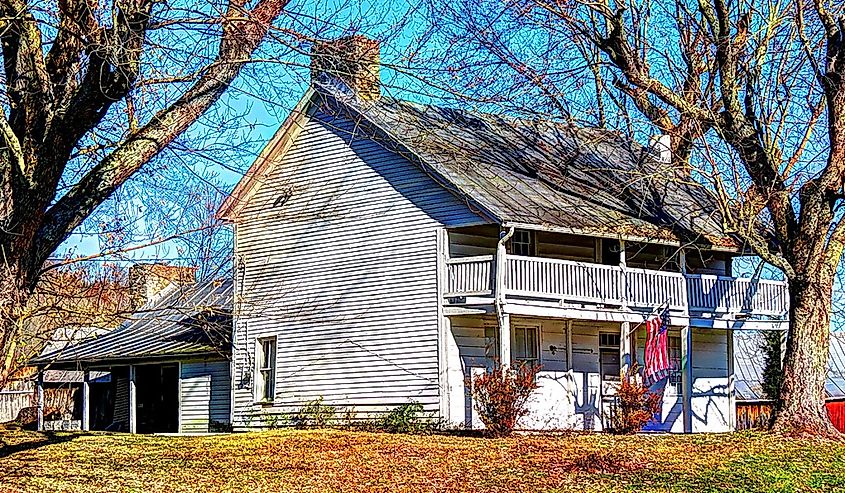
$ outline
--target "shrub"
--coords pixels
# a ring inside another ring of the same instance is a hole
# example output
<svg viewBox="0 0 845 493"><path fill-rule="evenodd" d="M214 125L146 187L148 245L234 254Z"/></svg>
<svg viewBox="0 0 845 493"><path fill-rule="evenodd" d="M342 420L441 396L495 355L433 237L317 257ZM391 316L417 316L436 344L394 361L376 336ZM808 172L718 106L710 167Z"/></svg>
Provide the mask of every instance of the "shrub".
<svg viewBox="0 0 845 493"><path fill-rule="evenodd" d="M335 406L324 404L324 400L322 396L305 404L296 414L292 420L294 425L299 428L321 428L334 425L336 421L337 410Z"/></svg>
<svg viewBox="0 0 845 493"><path fill-rule="evenodd" d="M433 431L436 427L436 423L431 417L424 414L423 406L417 402L410 402L399 406L393 409L386 415L377 421L376 427L381 430L390 433L425 433Z"/></svg>
<svg viewBox="0 0 845 493"><path fill-rule="evenodd" d="M623 378L617 391L615 403L606 417L608 431L617 434L630 434L638 432L649 422L660 409L661 401L661 395L650 392L648 388L634 378Z"/></svg>
<svg viewBox="0 0 845 493"><path fill-rule="evenodd" d="M474 405L480 419L485 426L488 434L495 436L505 436L512 433L519 419L529 414L527 403L531 393L538 387L536 376L539 370L539 366L521 365L513 368L505 369L500 364L493 369L483 374L475 376L471 382Z"/></svg>

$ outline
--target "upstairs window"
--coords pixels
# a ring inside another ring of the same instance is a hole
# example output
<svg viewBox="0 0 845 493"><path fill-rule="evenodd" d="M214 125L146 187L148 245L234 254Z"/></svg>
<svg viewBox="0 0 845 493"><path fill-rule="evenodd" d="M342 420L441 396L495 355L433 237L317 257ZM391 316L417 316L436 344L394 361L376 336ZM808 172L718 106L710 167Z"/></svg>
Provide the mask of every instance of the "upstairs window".
<svg viewBox="0 0 845 493"><path fill-rule="evenodd" d="M535 256L535 236L532 231L524 230L515 230L513 237L511 239L512 254L520 256Z"/></svg>
<svg viewBox="0 0 845 493"><path fill-rule="evenodd" d="M518 326L513 328L513 345L511 349L512 360L513 364L524 364L532 366L537 366L540 362L540 357L539 326Z"/></svg>
<svg viewBox="0 0 845 493"><path fill-rule="evenodd" d="M257 400L263 402L273 402L275 395L276 363L276 346L277 342L276 337L258 339L256 350L257 354L256 381L255 395Z"/></svg>

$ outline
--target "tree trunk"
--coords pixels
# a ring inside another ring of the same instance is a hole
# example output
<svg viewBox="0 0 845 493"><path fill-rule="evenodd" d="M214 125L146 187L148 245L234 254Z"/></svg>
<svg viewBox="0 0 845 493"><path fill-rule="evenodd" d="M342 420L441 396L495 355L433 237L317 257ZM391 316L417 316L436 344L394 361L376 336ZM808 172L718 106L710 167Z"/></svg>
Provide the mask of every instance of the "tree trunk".
<svg viewBox="0 0 845 493"><path fill-rule="evenodd" d="M824 385L826 380L829 351L830 320L833 276L823 274L790 280L790 325L783 371L783 382L773 424L773 431L798 435L808 434L839 439L843 436L834 428L826 410Z"/></svg>
<svg viewBox="0 0 845 493"><path fill-rule="evenodd" d="M21 322L30 294L27 284L21 269L13 267L0 268L0 389L4 388L12 376L25 365L27 361L21 361L21 345L28 343L22 336L23 326Z"/></svg>

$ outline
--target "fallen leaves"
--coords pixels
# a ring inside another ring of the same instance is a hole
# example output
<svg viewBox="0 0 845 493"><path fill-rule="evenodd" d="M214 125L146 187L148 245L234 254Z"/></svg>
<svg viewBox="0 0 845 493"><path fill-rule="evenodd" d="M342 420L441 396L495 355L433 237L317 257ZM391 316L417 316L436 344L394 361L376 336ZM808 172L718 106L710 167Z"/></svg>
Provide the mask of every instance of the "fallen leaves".
<svg viewBox="0 0 845 493"><path fill-rule="evenodd" d="M599 434L530 435L497 439L436 435L423 436L353 432L336 430L284 431L191 437L137 436L122 434L45 434L0 430L0 491L65 491L69 492L120 491L199 491L312 492L335 491L404 492L619 491L720 491L832 491L845 488L845 445L832 442L796 440L759 433L712 435L652 435L614 436Z"/></svg>

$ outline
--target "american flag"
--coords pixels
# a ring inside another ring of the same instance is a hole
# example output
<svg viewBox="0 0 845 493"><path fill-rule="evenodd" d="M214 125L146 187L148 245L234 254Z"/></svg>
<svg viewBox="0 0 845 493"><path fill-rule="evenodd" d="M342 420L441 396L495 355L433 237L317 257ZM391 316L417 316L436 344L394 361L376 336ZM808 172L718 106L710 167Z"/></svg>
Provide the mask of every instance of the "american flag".
<svg viewBox="0 0 845 493"><path fill-rule="evenodd" d="M645 347L645 355L644 384L649 386L669 376L671 368L668 351L668 307L659 313L649 318L645 323L647 335L647 341Z"/></svg>

